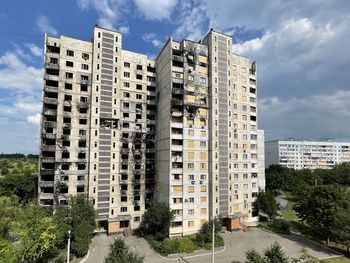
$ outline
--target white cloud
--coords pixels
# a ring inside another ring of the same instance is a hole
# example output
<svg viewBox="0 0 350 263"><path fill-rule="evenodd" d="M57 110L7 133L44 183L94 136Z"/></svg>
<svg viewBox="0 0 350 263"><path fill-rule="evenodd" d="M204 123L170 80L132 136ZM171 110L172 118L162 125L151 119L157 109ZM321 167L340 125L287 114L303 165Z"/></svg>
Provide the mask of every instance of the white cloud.
<svg viewBox="0 0 350 263"><path fill-rule="evenodd" d="M30 48L24 49L14 44L15 49L4 54L0 58L0 87L2 96L0 98L0 123L3 127L0 131L0 151L7 152L13 152L36 153L38 148L38 120L40 120L41 98L42 76L42 69L36 68L26 63L32 63L34 58L38 59L40 57L32 57Z"/></svg>
<svg viewBox="0 0 350 263"><path fill-rule="evenodd" d="M77 3L80 9L85 10L91 8L95 9L98 14L98 24L103 27L110 29L116 29L118 24L120 26L119 30L128 30L125 32L129 33L129 27L124 25L125 15L129 12L129 2L126 0L77 0Z"/></svg>
<svg viewBox="0 0 350 263"><path fill-rule="evenodd" d="M43 50L44 49L40 48L34 44L30 43L27 43L26 46L34 56L38 56L39 57L43 56Z"/></svg>
<svg viewBox="0 0 350 263"><path fill-rule="evenodd" d="M120 27L119 27L118 31L124 34L129 34L130 30L129 26L122 26Z"/></svg>
<svg viewBox="0 0 350 263"><path fill-rule="evenodd" d="M261 125L265 130L266 139L286 138L293 137L303 139L319 139L332 138L337 140L349 139L350 121L346 121L350 119L350 90L340 90L332 94L326 94L314 95L302 98L292 98L283 100L276 97L270 97L259 100L259 105Z"/></svg>
<svg viewBox="0 0 350 263"><path fill-rule="evenodd" d="M42 83L42 69L35 68L27 65L22 62L17 56L17 55L11 52L7 52L2 56L0 58L0 66L3 66L0 69L0 89L15 89L30 93L35 89L41 87Z"/></svg>
<svg viewBox="0 0 350 263"><path fill-rule="evenodd" d="M201 39L204 35L208 29L206 23L208 18L207 15L207 11L205 5L200 1L192 1L182 0L177 8L178 16L176 20L178 26L172 34L175 39L182 40L183 38L192 40L197 41Z"/></svg>
<svg viewBox="0 0 350 263"><path fill-rule="evenodd" d="M149 42L152 43L153 46L157 48L161 48L164 44L164 41L162 41L158 39L156 34L154 33L147 33L145 34L144 34L142 38L145 42Z"/></svg>
<svg viewBox="0 0 350 263"><path fill-rule="evenodd" d="M144 18L148 20L156 20L160 21L162 20L169 19L171 14L173 10L176 6L178 2L177 0L134 0L134 2L137 8Z"/></svg>
<svg viewBox="0 0 350 263"><path fill-rule="evenodd" d="M58 31L52 26L50 21L45 15L41 15L37 18L36 22L37 26L38 26L40 31L44 33L45 32L46 32L51 35L55 36L58 35Z"/></svg>
<svg viewBox="0 0 350 263"><path fill-rule="evenodd" d="M28 116L27 119L28 123L35 124L35 125L39 125L40 123L41 118L41 114L40 113L36 113L38 114Z"/></svg>

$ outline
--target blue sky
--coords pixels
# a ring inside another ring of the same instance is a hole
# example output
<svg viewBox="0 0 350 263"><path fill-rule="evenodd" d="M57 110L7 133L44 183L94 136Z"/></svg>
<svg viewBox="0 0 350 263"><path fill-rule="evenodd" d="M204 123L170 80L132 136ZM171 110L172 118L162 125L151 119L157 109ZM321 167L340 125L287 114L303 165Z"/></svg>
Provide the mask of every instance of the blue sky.
<svg viewBox="0 0 350 263"><path fill-rule="evenodd" d="M293 137L305 139L319 139L350 140L350 86L349 82L350 62L350 0L329 1L321 0L252 0L248 1L242 0L64 0L56 1L38 0L32 1L13 0L3 1L0 11L0 152L12 152L37 153L39 146L39 118L42 82L43 50L43 34L46 30L52 36L65 35L90 40L94 24L124 32L123 48L144 53L154 57L169 36L179 40L183 38L199 40L211 27L234 36L234 51L258 61L259 117L259 127L265 130L266 139Z"/></svg>

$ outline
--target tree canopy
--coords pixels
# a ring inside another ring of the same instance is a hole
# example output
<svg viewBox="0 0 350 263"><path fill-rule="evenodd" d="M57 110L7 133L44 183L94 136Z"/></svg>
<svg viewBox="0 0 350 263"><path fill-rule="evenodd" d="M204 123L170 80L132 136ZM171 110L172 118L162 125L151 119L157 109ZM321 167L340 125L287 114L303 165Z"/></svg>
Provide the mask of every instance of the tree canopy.
<svg viewBox="0 0 350 263"><path fill-rule="evenodd" d="M170 209L168 205L161 203L153 202L144 214L139 228L139 231L142 236L152 236L158 240L163 240L169 236L169 231L171 223L174 218L174 213Z"/></svg>

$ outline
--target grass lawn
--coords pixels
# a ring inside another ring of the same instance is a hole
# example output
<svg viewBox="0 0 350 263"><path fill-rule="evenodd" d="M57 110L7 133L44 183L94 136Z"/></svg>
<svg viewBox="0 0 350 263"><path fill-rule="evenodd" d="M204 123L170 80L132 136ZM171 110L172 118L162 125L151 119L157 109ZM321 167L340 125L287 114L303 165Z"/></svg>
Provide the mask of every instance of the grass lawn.
<svg viewBox="0 0 350 263"><path fill-rule="evenodd" d="M350 263L350 259L349 258L341 257L337 257L339 258L335 258L323 260L320 262L325 263Z"/></svg>

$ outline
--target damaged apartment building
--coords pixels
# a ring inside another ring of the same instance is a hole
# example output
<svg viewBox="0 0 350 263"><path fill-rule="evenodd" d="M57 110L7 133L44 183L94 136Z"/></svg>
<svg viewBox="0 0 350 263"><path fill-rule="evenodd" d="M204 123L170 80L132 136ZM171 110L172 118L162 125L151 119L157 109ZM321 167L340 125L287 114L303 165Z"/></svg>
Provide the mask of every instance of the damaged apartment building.
<svg viewBox="0 0 350 263"><path fill-rule="evenodd" d="M41 131L39 187L39 203L44 206L66 205L69 195L85 195L93 204L97 213L98 226L112 233L137 228L145 211L153 200L168 204L175 214L169 236L189 235L197 232L202 224L214 216L221 215L227 227L233 229L256 224L258 218L255 203L258 191L265 188L264 167L264 134L257 126L257 107L256 64L245 57L232 53L232 37L212 30L199 42L184 40L177 42L170 37L154 61L145 55L122 49L122 33L95 26L91 42L63 36L56 38L45 35L45 66Z"/></svg>

